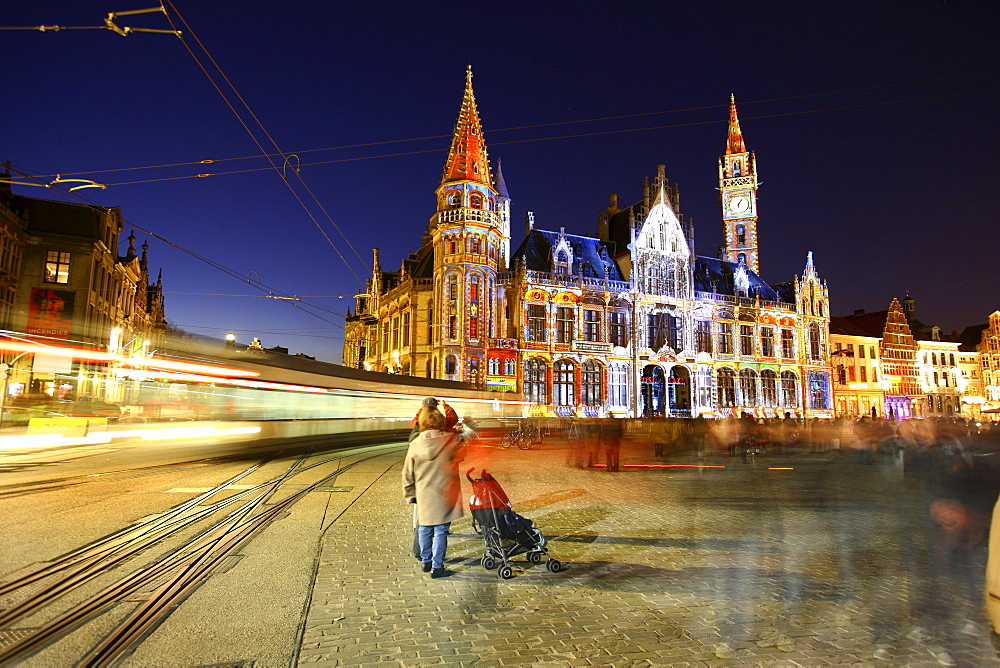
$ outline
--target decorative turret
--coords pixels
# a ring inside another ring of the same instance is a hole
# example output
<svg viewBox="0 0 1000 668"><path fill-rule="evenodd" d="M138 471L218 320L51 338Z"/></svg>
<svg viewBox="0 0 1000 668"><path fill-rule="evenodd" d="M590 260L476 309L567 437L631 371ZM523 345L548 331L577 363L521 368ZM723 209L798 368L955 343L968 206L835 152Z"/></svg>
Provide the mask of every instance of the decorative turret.
<svg viewBox="0 0 1000 668"><path fill-rule="evenodd" d="M493 181L491 177L488 156L472 85L472 70L470 64L467 69L465 89L459 115L453 134L452 142L442 177L442 185L453 182L472 181L492 187Z"/></svg>
<svg viewBox="0 0 1000 668"><path fill-rule="evenodd" d="M731 94L728 134L726 149L726 155L731 155L737 153L745 153L746 149L739 122L735 101L734 94Z"/></svg>

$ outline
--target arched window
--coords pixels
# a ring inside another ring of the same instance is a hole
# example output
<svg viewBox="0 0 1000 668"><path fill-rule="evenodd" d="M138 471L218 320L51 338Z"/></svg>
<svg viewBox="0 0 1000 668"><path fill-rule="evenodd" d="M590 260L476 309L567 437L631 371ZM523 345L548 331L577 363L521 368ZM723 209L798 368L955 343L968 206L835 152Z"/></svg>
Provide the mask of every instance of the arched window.
<svg viewBox="0 0 1000 668"><path fill-rule="evenodd" d="M468 372L468 381L472 386L477 388L481 387L482 383L480 364L480 359L477 357L471 357L468 362L469 371Z"/></svg>
<svg viewBox="0 0 1000 668"><path fill-rule="evenodd" d="M761 385L761 405L772 407L778 405L777 396L777 375L773 370L765 369L760 373Z"/></svg>
<svg viewBox="0 0 1000 668"><path fill-rule="evenodd" d="M601 390L602 367L597 361L588 361L583 364L582 369L582 379L581 388L582 392L581 403L586 406L598 406L602 403Z"/></svg>
<svg viewBox="0 0 1000 668"><path fill-rule="evenodd" d="M741 400L741 405L747 407L752 407L757 405L757 374L755 370L747 368L743 368L739 373Z"/></svg>
<svg viewBox="0 0 1000 668"><path fill-rule="evenodd" d="M794 408L798 406L797 397L797 392L796 383L797 379L794 373L786 370L782 372L780 377L781 387L781 406L787 408Z"/></svg>
<svg viewBox="0 0 1000 668"><path fill-rule="evenodd" d="M545 362L538 358L529 358L525 364L524 389L525 398L528 403L536 405L542 405L547 404L546 381L546 376L547 368Z"/></svg>
<svg viewBox="0 0 1000 668"><path fill-rule="evenodd" d="M742 245L746 245L746 229L744 225L740 224L736 226L736 238L737 244Z"/></svg>
<svg viewBox="0 0 1000 668"><path fill-rule="evenodd" d="M496 202L494 198L490 197L488 201L489 210L491 211L495 211L496 209Z"/></svg>
<svg viewBox="0 0 1000 668"><path fill-rule="evenodd" d="M461 201L462 199L460 191L450 191L447 197L448 204L453 207L457 207L461 205Z"/></svg>
<svg viewBox="0 0 1000 668"><path fill-rule="evenodd" d="M740 161L738 160L733 162L733 169L732 169L734 177L741 176L741 170L742 166Z"/></svg>
<svg viewBox="0 0 1000 668"><path fill-rule="evenodd" d="M554 374L553 378L554 396L554 404L561 406L573 406L576 404L575 397L575 385L574 380L575 370L575 366L570 360L559 360L554 365Z"/></svg>
<svg viewBox="0 0 1000 668"><path fill-rule="evenodd" d="M482 194L478 192L474 192L470 194L469 200L471 208L482 209L484 200Z"/></svg>
<svg viewBox="0 0 1000 668"><path fill-rule="evenodd" d="M491 375L499 375L499 360L495 357L490 357L488 360L488 373Z"/></svg>
<svg viewBox="0 0 1000 668"><path fill-rule="evenodd" d="M737 260L738 264L743 264L744 266L747 262L747 257L745 253L739 253L737 256Z"/></svg>
<svg viewBox="0 0 1000 668"><path fill-rule="evenodd" d="M717 373L717 383L719 407L736 407L736 379L735 372L729 368L720 368Z"/></svg>

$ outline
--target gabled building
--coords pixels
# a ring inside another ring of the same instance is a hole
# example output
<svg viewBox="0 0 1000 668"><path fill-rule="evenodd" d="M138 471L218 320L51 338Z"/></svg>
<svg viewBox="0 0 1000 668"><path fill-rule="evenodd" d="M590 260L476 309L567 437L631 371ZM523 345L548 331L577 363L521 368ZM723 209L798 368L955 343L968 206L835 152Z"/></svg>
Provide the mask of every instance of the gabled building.
<svg viewBox="0 0 1000 668"><path fill-rule="evenodd" d="M124 227L119 209L87 205L16 195L10 191L10 171L0 177L0 223L4 246L0 266L0 317L3 327L34 339L74 341L124 353L160 348L167 328L164 312L162 276L150 281L147 246L144 242L141 253L136 252L134 235L130 234L125 255L118 255L119 236ZM74 368L55 366L35 355L7 355L3 362L14 363L6 385L9 397L22 393L55 395L77 393L109 398L109 374L106 366L74 363Z"/></svg>
<svg viewBox="0 0 1000 668"><path fill-rule="evenodd" d="M833 391L835 412L838 417L883 416L885 408L885 393L880 382L881 364L879 353L881 346L881 336L875 336L847 318L830 317L830 330L831 360L833 374Z"/></svg>
<svg viewBox="0 0 1000 668"><path fill-rule="evenodd" d="M346 321L344 364L374 370L464 381L485 390L518 392L536 415L718 416L744 412L759 416L779 416L786 412L807 416L831 416L828 290L808 252L802 274L775 286L760 278L756 160L744 142L735 103L731 98L725 154L718 160L724 242L718 258L696 256L693 225L681 213L679 188L667 180L663 166L643 186L643 198L623 208L613 194L608 208L599 214L597 237L567 233L564 226L543 227L528 213L524 238L511 253L510 198L499 165L493 178L473 92L470 69L441 183L436 191L436 211L424 233L421 248L390 273L381 267L376 249L372 275Z"/></svg>

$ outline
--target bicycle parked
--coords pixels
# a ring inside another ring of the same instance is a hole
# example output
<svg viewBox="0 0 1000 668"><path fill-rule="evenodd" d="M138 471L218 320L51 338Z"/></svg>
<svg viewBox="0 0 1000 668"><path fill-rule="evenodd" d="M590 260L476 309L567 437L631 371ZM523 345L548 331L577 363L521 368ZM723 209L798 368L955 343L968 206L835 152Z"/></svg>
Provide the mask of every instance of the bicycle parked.
<svg viewBox="0 0 1000 668"><path fill-rule="evenodd" d="M514 445L523 450L530 449L534 444L542 442L542 433L539 427L528 425L522 425L504 435L501 440L501 445L505 448L509 448Z"/></svg>

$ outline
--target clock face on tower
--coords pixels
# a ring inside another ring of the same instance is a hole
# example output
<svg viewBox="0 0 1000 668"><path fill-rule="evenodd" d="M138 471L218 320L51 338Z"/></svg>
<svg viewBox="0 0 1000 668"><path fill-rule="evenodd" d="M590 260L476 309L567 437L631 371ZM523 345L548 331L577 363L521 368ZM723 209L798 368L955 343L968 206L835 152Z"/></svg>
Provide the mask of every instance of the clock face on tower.
<svg viewBox="0 0 1000 668"><path fill-rule="evenodd" d="M750 207L750 200L745 196L740 195L734 197L729 200L729 210L734 213L740 214L748 211Z"/></svg>

